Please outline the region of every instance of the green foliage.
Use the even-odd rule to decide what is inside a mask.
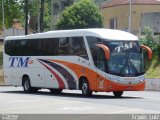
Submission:
[[[32,31],[37,31],[38,27],[37,25],[38,23],[38,19],[41,19],[39,18],[40,16],[40,6],[41,8],[40,3],[40,1],[38,0],[32,0],[34,1],[30,1],[29,4],[29,13],[31,18],[30,25],[30,29],[34,30]],[[48,31],[50,28],[50,21],[51,17],[50,12],[50,0],[45,0],[44,5],[44,24],[43,28],[44,26],[44,31]]]
[[[149,62],[146,58],[145,65],[146,69],[147,67],[146,73],[146,77],[149,78],[160,78],[160,72],[159,74],[160,66],[159,58],[160,57],[156,56],[150,61]]]
[[[73,6],[68,7],[63,11],[60,19],[56,25],[57,27],[57,29],[75,29],[79,28],[77,29],[84,28],[94,28],[103,27],[103,19],[100,13],[99,12],[97,7],[92,0],[81,0],[77,2],[72,5]]]
[[[13,23],[13,19],[17,19],[21,21],[22,25],[25,26],[25,0],[4,0],[4,4],[5,18],[5,27],[7,28],[12,27]],[[31,18],[31,22],[29,26],[33,31],[37,31],[38,28],[37,27],[38,18],[40,13],[40,1],[38,0],[28,0],[28,11]],[[44,11],[44,25],[45,31],[49,30],[50,28],[50,0],[45,0]],[[0,12],[0,30],[2,27],[2,12]],[[0,0],[0,11],[2,11],[2,0]]]
[[[157,37],[157,42],[158,50],[160,53],[160,33]]]
[[[44,31],[46,31],[50,30],[51,20],[51,10],[50,5],[51,7],[50,3],[51,5],[51,0],[47,0],[45,1],[44,10]]]
[[[152,31],[149,27],[145,27],[144,36],[143,35],[140,39],[140,43],[150,47],[152,50],[154,55],[155,53],[155,55],[159,54],[159,53],[158,49],[160,44],[159,45],[156,39],[155,39],[152,33],[154,33]]]
[[[4,13],[5,21],[4,19],[5,23],[5,27],[7,28],[12,27],[13,23],[13,19],[19,19],[22,15],[21,4],[20,6],[19,0],[4,0]],[[2,28],[2,12],[0,12],[0,28]],[[2,4],[2,0],[0,0],[0,11],[2,11],[2,6],[1,8]]]

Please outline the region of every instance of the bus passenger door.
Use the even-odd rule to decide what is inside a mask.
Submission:
[[[97,87],[98,90],[104,90],[105,88],[105,77],[104,76],[107,70],[107,66],[105,57],[105,53],[104,53],[103,49],[99,48],[97,48],[96,52],[96,56],[93,56],[94,63],[96,67],[97,75],[96,79]]]

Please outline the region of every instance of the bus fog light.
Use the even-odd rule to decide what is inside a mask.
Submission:
[[[144,82],[144,80],[139,80],[139,82]]]

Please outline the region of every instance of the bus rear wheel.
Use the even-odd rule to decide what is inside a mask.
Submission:
[[[50,89],[50,92],[55,94],[59,94],[64,90],[62,89]]]
[[[85,96],[91,96],[92,95],[92,91],[90,89],[88,81],[85,79],[83,79],[81,90],[82,90],[82,94]]]
[[[113,91],[114,96],[117,97],[121,97],[123,93],[123,91]]]

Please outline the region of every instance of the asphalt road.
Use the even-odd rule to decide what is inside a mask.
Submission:
[[[150,113],[155,114],[160,114],[160,91],[144,91],[124,92],[123,97],[121,98],[116,98],[111,94],[113,93],[94,93],[92,97],[85,97],[81,95],[81,91],[71,90],[64,90],[62,94],[56,95],[55,95],[51,93],[47,90],[41,90],[37,93],[28,94],[24,93],[22,88],[20,87],[9,87],[1,86],[0,89],[0,112],[1,114],[5,113],[18,114],[68,114],[130,114],[135,113],[139,114]]]

